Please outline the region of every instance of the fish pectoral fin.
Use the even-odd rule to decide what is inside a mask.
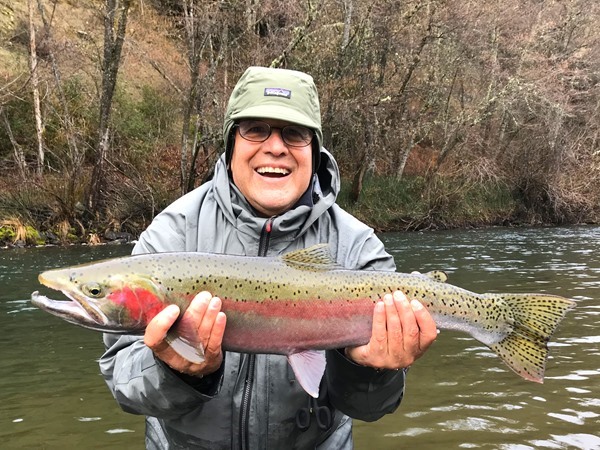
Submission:
[[[191,340],[179,334],[177,330],[170,329],[167,334],[166,339],[167,343],[172,347],[174,351],[187,360],[193,363],[198,364],[204,362],[204,349],[202,343]]]
[[[298,381],[305,391],[314,398],[318,398],[319,394],[319,386],[325,370],[326,362],[325,351],[310,350],[288,355],[288,361],[291,366]]]

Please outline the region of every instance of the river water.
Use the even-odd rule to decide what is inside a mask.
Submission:
[[[478,292],[549,292],[576,299],[578,305],[563,321],[551,343],[545,383],[541,385],[521,380],[484,346],[467,336],[456,332],[442,331],[436,343],[409,371],[405,399],[397,411],[376,423],[355,423],[355,443],[357,449],[553,449],[600,449],[600,251],[600,227],[569,227],[565,228],[495,229],[413,233],[390,233],[381,236],[390,252],[394,254],[400,271],[445,269],[450,283]],[[32,307],[28,300],[32,291],[41,289],[36,279],[38,273],[47,269],[127,254],[132,249],[127,246],[18,249],[0,251],[0,448],[15,449],[143,449],[143,419],[120,411],[109,393],[98,370],[97,360],[103,351],[99,333],[73,326]]]

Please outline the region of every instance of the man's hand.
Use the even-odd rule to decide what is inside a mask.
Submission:
[[[221,300],[207,292],[200,292],[192,301],[182,318],[197,331],[198,342],[202,343],[206,360],[200,364],[192,363],[175,352],[165,339],[168,331],[179,316],[179,308],[175,305],[170,305],[154,317],[148,325],[145,332],[144,339],[145,344],[153,351],[156,356],[175,370],[193,376],[203,376],[215,372],[220,366],[223,360],[221,345],[226,323],[226,316],[221,310]]]
[[[409,302],[406,296],[400,291],[396,291],[392,294],[386,294],[382,301],[378,302],[374,308],[372,334],[369,343],[363,346],[347,348],[346,355],[358,364],[381,369],[398,369],[408,367],[425,352],[437,337],[437,331],[436,324],[427,310],[416,300]]]

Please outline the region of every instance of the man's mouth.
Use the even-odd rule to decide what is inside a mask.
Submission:
[[[284,168],[276,167],[261,167],[257,169],[256,168],[256,172],[263,176],[269,177],[280,178],[289,175],[290,171],[290,170]]]

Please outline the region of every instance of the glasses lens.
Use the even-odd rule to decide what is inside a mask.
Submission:
[[[270,137],[272,129],[280,129],[282,138],[285,143],[290,146],[304,146],[310,144],[313,138],[313,134],[312,130],[304,126],[292,125],[281,128],[271,127],[268,123],[255,120],[244,120],[239,122],[238,126],[240,135],[245,139],[254,142],[264,142]]]
[[[259,121],[241,121],[239,124],[239,131],[241,136],[246,139],[250,141],[257,142],[262,142],[269,138],[270,132],[270,127],[267,123]]]
[[[302,146],[310,144],[312,140],[313,134],[311,130],[305,127],[301,126],[287,126],[282,129],[282,137],[285,143],[292,146]]]

